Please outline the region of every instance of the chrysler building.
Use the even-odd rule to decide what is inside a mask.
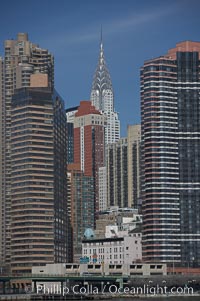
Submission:
[[[100,53],[98,62],[96,70],[94,76],[92,86],[91,95],[90,99],[91,99],[93,105],[105,115],[107,122],[105,129],[105,144],[113,143],[119,140],[120,136],[120,123],[119,119],[118,114],[114,109],[114,96],[112,84],[110,75],[105,61],[104,54],[103,43],[101,37],[100,49]]]

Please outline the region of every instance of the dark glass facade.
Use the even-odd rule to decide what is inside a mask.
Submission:
[[[147,261],[155,261],[172,262],[176,265],[200,267],[200,229],[199,225],[200,208],[200,180],[199,176],[200,168],[199,162],[200,150],[200,123],[199,119],[200,109],[199,105],[200,73],[200,43],[190,42],[177,43],[177,48],[170,50],[167,55],[146,62],[141,70],[141,101],[142,123],[142,191],[144,221],[143,226],[143,258]]]
[[[74,162],[74,136],[73,131],[74,133],[74,128],[73,123],[67,122],[67,164],[70,164]]]
[[[121,208],[128,207],[128,147],[127,138],[121,138],[118,142],[108,145],[107,150],[107,163],[108,185],[108,207],[113,206],[118,206]]]
[[[85,176],[82,171],[73,169],[71,169],[69,164],[68,169],[68,189],[70,197],[69,198],[71,201],[71,218],[73,241],[73,262],[79,262],[82,255],[82,245],[81,245],[85,230],[88,228],[94,229],[95,221],[94,219],[95,215],[94,192],[94,178],[89,176]]]
[[[182,236],[181,245],[181,255],[182,261],[186,263],[189,261],[191,266],[197,265],[200,266],[200,239],[198,239],[200,232],[200,99],[199,95],[200,87],[200,78],[199,74],[200,70],[200,60],[198,52],[177,52],[177,68],[178,90],[177,98],[178,102],[178,116],[179,148],[179,157],[180,203],[180,211],[181,221],[180,228]]]
[[[54,252],[54,262],[66,262],[71,261],[71,257],[69,245],[71,242],[69,228],[70,221],[69,216],[67,209],[67,180],[66,176],[67,156],[67,127],[66,116],[64,106],[64,102],[58,94],[54,90],[53,98],[54,120],[53,118],[54,142]]]

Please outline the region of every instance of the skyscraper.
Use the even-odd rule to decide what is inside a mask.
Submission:
[[[108,195],[107,193],[108,201],[108,207],[113,206],[119,206],[120,208],[124,207],[128,207],[128,169],[127,150],[128,152],[127,138],[120,138],[116,143],[108,144],[107,149],[107,179]]]
[[[104,115],[99,112],[91,103],[90,101],[81,101],[78,110],[75,114],[74,123],[74,163],[80,164],[80,168],[84,175],[94,177],[95,204],[95,210],[98,211],[99,209],[99,168],[105,166],[105,149],[104,136],[105,120]]]
[[[101,38],[100,49],[100,53],[97,67],[94,75],[90,99],[91,99],[93,105],[105,115],[107,120],[107,124],[105,128],[105,144],[116,142],[120,137],[120,123],[119,119],[118,114],[114,109],[114,96],[112,84],[110,75],[105,61],[104,54],[103,43]]]
[[[140,197],[141,190],[140,179],[140,170],[141,166],[140,161],[140,146],[141,134],[140,125],[128,125],[127,132],[127,137],[121,138],[116,142],[108,145],[107,148],[107,186],[108,192],[107,196],[108,200],[108,206],[131,207],[133,206],[138,207],[138,200]]]
[[[127,152],[128,166],[128,206],[131,207],[133,206],[138,208],[139,210],[139,201],[141,197],[141,126],[140,124],[137,124],[133,125],[128,125],[127,130],[127,140],[128,148]]]
[[[74,162],[74,121],[75,113],[76,113],[78,109],[78,105],[77,107],[74,107],[66,109],[67,127],[67,164],[70,164]]]
[[[178,265],[200,267],[200,261],[200,117],[200,100],[199,96],[200,88],[200,42],[185,41],[177,44],[175,48],[169,50],[167,54],[157,58],[146,61],[141,69],[141,100],[142,122],[142,166],[143,214],[143,258],[147,261],[173,262]]]
[[[68,194],[68,198],[70,210],[70,217],[71,221],[73,244],[72,242],[73,248],[73,262],[80,262],[80,258],[82,255],[82,240],[84,236],[86,229],[90,228],[94,229],[95,221],[95,216],[94,212],[95,208],[94,199],[94,179],[92,176],[88,176],[84,175],[83,171],[80,170],[80,164],[69,164],[67,172]]]
[[[30,271],[31,267],[31,257],[36,264],[36,256],[40,263],[45,253],[47,261],[58,261],[66,259],[66,239],[63,235],[63,229],[66,225],[66,221],[61,226],[61,222],[65,217],[52,216],[53,209],[56,214],[62,209],[66,198],[63,174],[66,157],[65,146],[66,133],[65,128],[66,117],[62,115],[63,102],[54,90],[54,60],[51,53],[28,40],[28,35],[24,33],[19,33],[16,40],[5,40],[5,57],[0,60],[0,124],[0,139],[1,143],[0,158],[0,215],[0,263],[9,267],[11,262],[13,270]],[[37,237],[36,231],[41,239],[44,234],[49,241],[45,249],[36,250]],[[29,215],[35,207],[42,213],[44,221],[39,217]],[[26,241],[25,246],[29,245],[30,249],[24,251],[23,236]],[[57,166],[57,177],[55,181],[54,166]],[[43,252],[40,262],[38,252]],[[53,224],[53,218],[58,221],[57,225]],[[38,175],[38,170],[41,166],[41,176]],[[45,211],[50,218],[46,221]],[[32,234],[32,238],[27,238],[28,233]],[[20,258],[26,257],[23,264]],[[52,232],[57,228],[56,236]],[[28,225],[29,217],[32,222]],[[35,229],[41,226],[40,231]],[[51,248],[55,243],[55,249]],[[47,184],[43,182],[48,179]],[[54,203],[55,199],[60,201]],[[41,205],[41,210],[38,209]]]
[[[99,211],[104,211],[106,210],[108,205],[107,202],[107,170],[106,166],[102,166],[104,167],[101,167],[100,166],[98,175],[99,179]]]
[[[47,85],[42,87],[33,86],[24,88],[16,89],[12,97],[11,118],[11,205],[10,211],[11,217],[11,223],[10,227],[11,235],[11,269],[13,273],[31,273],[31,267],[35,265],[41,265],[45,263],[64,262],[69,261],[68,246],[69,240],[68,236],[69,222],[67,207],[67,186],[65,174],[66,174],[67,151],[66,136],[66,117],[64,107],[64,103],[55,90],[53,93],[46,80]],[[41,78],[40,73],[35,76]]]

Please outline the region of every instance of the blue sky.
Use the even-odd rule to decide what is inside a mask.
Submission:
[[[105,56],[112,80],[115,96],[115,107],[120,115],[122,136],[126,135],[126,125],[140,122],[140,107],[139,78],[140,68],[143,64],[144,60],[165,54],[169,48],[173,48],[178,41],[189,40],[200,41],[200,0],[194,0],[104,0],[25,0],[1,1],[0,28],[0,55],[3,56],[3,43],[4,39],[16,38],[17,32],[28,32],[30,40],[44,48],[48,48],[55,56],[55,87],[65,100],[66,107],[75,106],[82,100],[89,100],[92,81],[99,54],[100,32],[101,24],[103,28],[103,37]]]

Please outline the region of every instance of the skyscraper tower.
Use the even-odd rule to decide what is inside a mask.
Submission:
[[[97,110],[91,103],[90,101],[81,101],[78,110],[75,114],[74,123],[74,164],[80,164],[80,169],[84,174],[85,176],[89,176],[94,178],[95,206],[95,211],[99,211],[99,168],[105,166],[105,155],[104,132],[104,119],[105,121],[104,115]]]
[[[141,129],[140,125],[129,125],[127,129],[128,134],[126,138],[121,138],[116,142],[108,145],[107,148],[107,192],[107,203],[108,207],[112,206],[127,207],[138,207],[138,201],[140,198],[140,194],[141,190],[140,186],[140,149],[141,133]]]
[[[109,208],[111,206],[128,207],[128,166],[127,153],[128,147],[127,142],[127,138],[121,138],[115,143],[109,144],[107,148],[107,177],[108,195],[107,193],[108,204]]]
[[[103,44],[102,40],[102,36],[101,34],[100,53],[99,58],[96,70],[94,75],[90,99],[91,99],[93,105],[99,110],[103,112],[107,120],[107,124],[105,128],[105,144],[116,142],[120,137],[120,123],[118,113],[114,111],[114,96],[112,84],[110,75],[105,61],[104,54]]]
[[[66,109],[67,127],[67,164],[70,164],[74,162],[74,121],[75,113],[77,112],[78,108],[78,106],[74,107],[73,107]]]
[[[128,203],[129,207],[133,206],[138,208],[139,210],[139,204],[141,196],[141,126],[140,124],[136,124],[134,125],[128,125],[127,130],[128,155]]]
[[[66,168],[67,159],[66,128],[66,117],[64,107],[64,103],[55,90],[53,93],[46,80],[46,86],[39,88],[36,80],[36,86],[16,89],[12,98],[11,119],[11,204],[10,212],[11,252],[11,271],[14,273],[31,273],[31,267],[35,265],[41,265],[45,263],[64,262],[68,261],[68,228],[69,222],[67,208],[67,197]],[[41,78],[39,73],[36,76]]]
[[[177,44],[174,49],[170,49],[166,55],[146,61],[141,69],[141,96],[142,130],[142,183],[143,215],[143,258],[147,261],[155,261],[170,262],[176,265],[200,267],[200,261],[200,147],[200,42],[185,41]]]
[[[11,261],[11,231],[14,232],[13,223],[11,227],[11,219],[13,219],[13,210],[12,205],[14,205],[16,196],[14,186],[21,186],[20,182],[25,179],[13,180],[13,168],[15,169],[13,162],[14,155],[10,151],[18,153],[19,157],[26,156],[23,152],[20,155],[19,150],[13,150],[14,145],[11,141],[11,135],[13,130],[15,131],[14,125],[11,114],[15,114],[14,106],[18,107],[22,102],[22,95],[25,97],[24,102],[24,107],[21,108],[22,111],[21,116],[16,113],[16,123],[21,123],[30,128],[34,126],[31,120],[25,119],[26,114],[36,114],[40,111],[43,116],[43,103],[41,108],[35,108],[35,112],[29,107],[28,98],[37,95],[39,99],[35,99],[36,103],[42,102],[42,98],[47,96],[53,107],[54,75],[54,60],[52,55],[48,50],[40,48],[37,44],[30,42],[26,33],[19,33],[16,40],[6,40],[4,49],[5,51],[5,57],[0,59],[0,77],[1,81],[0,86],[0,131],[0,142],[1,147],[0,154],[0,213],[0,264],[9,266]],[[41,93],[31,90],[21,90],[21,95],[19,89],[24,88],[28,88],[31,84],[34,89],[44,86],[44,82],[48,93],[42,91]],[[55,122],[53,115],[50,117],[47,112],[42,123]],[[22,135],[18,141],[21,145],[29,143],[30,139]],[[21,198],[21,202],[26,202],[26,199]],[[58,159],[55,155],[54,162]],[[39,123],[35,127],[39,129]],[[56,199],[56,189],[54,196]],[[14,99],[13,96],[16,91]]]
[[[70,218],[71,222],[73,243],[71,243],[73,256],[73,262],[79,263],[82,255],[82,245],[81,245],[86,229],[90,228],[94,229],[95,223],[95,215],[94,211],[95,207],[94,200],[94,179],[92,176],[88,176],[84,175],[83,171],[81,171],[80,164],[69,164],[67,167],[68,198],[70,210]]]

